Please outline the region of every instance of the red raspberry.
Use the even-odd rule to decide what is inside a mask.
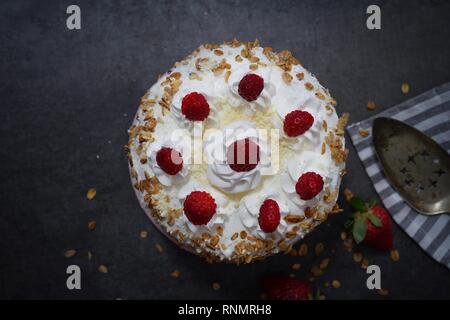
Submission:
[[[238,92],[241,97],[250,102],[256,100],[262,91],[264,87],[264,79],[261,77],[255,74],[246,74],[241,80],[238,87]]]
[[[300,135],[304,133],[311,127],[314,122],[314,118],[309,112],[305,111],[298,110],[294,110],[285,116],[283,128],[286,135],[290,137],[295,137]]]
[[[260,159],[259,152],[259,146],[249,138],[238,140],[231,144],[227,149],[227,162],[231,168],[233,170],[237,172],[247,172],[253,170],[257,165]]]
[[[182,102],[182,106],[181,110],[184,115],[188,119],[192,121],[201,121],[205,120],[208,116],[210,112],[210,108],[208,103],[203,95],[196,92],[192,92],[183,97]]]
[[[270,233],[276,230],[279,224],[280,220],[280,210],[277,202],[271,199],[266,199],[263,203],[260,208],[258,221],[261,228],[265,233]]]
[[[183,166],[183,161],[181,153],[171,148],[167,147],[163,147],[156,153],[156,161],[160,168],[166,173],[170,175],[175,175],[182,170]]]
[[[217,206],[214,199],[208,192],[200,191],[192,191],[186,198],[184,202],[184,212],[189,221],[196,225],[204,225],[208,223],[215,213]]]
[[[314,172],[307,172],[303,174],[298,180],[295,187],[297,194],[299,194],[301,199],[305,200],[309,200],[316,196],[323,188],[324,183],[322,177],[318,174]]]

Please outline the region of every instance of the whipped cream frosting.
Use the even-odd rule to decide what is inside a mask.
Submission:
[[[325,201],[324,197],[328,191],[337,192],[340,184],[340,174],[346,164],[334,160],[329,146],[324,146],[326,137],[337,128],[338,118],[329,93],[310,72],[298,63],[290,63],[286,67],[286,53],[275,54],[258,46],[251,47],[236,43],[217,46],[202,46],[185,59],[179,62],[156,82],[145,95],[130,129],[129,151],[130,171],[137,195],[143,208],[154,222],[185,247],[213,259],[243,262],[251,255],[263,257],[282,250],[276,244],[280,239],[291,245],[306,235],[318,223],[305,216],[306,207],[313,207],[320,211],[331,210],[336,201]],[[183,213],[175,219],[168,219],[172,209],[182,210],[184,200],[191,191],[207,191],[215,198],[217,211],[207,225],[198,226],[191,224]],[[249,137],[260,146],[260,160],[256,168],[247,172],[234,172],[226,162],[226,149],[233,141]],[[194,122],[187,120],[181,111],[182,100],[185,95],[192,92],[202,93],[210,106],[210,116],[203,122]],[[283,118],[293,110],[308,111],[315,119],[310,129],[302,135],[292,138],[286,136],[283,131]],[[324,181],[324,189],[311,200],[303,201],[295,191],[295,185],[302,174],[310,171],[320,174]],[[277,229],[269,234],[263,233],[258,222],[259,208],[265,199],[276,200],[280,208],[281,220]],[[156,164],[156,153],[163,146],[174,148],[183,155],[183,169],[173,177],[167,174]],[[248,73],[255,73],[264,79],[264,89],[255,101],[248,102],[238,94],[239,81]],[[267,136],[260,135],[258,129],[274,129],[279,131],[280,140],[278,153],[279,171],[274,173],[269,168],[274,161]],[[274,240],[272,245],[259,252],[241,250],[242,242],[253,245],[250,236],[263,241]],[[160,184],[151,195],[146,188],[139,185],[151,176]],[[148,119],[153,119],[157,124],[151,130],[151,139],[143,138],[139,131],[150,123]],[[211,245],[200,239],[206,233],[220,236],[217,244]],[[203,164],[192,163],[191,152],[197,150],[203,154]],[[303,217],[301,225],[286,222],[284,218],[290,214]],[[203,145],[195,146],[191,139],[195,136],[203,139]],[[172,133],[184,129],[181,139],[173,139]],[[216,139],[209,129],[214,129],[222,136],[222,140]],[[182,83],[175,88],[169,87],[175,78]],[[338,137],[344,146],[344,137]],[[289,232],[295,236],[286,237]],[[305,229],[304,224],[311,226]]]

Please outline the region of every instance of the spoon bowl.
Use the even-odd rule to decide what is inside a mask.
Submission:
[[[375,151],[385,174],[390,183],[409,205],[422,214],[433,215],[450,212],[450,155],[436,142],[418,130],[400,121],[391,118],[379,117],[373,121],[372,135]]]

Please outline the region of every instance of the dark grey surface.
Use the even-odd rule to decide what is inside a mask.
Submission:
[[[126,161],[122,147],[127,141],[126,133],[141,96],[157,77],[203,42],[218,42],[235,37],[245,41],[259,38],[264,45],[272,45],[275,50],[290,49],[331,91],[338,101],[338,112],[349,111],[353,122],[369,116],[365,106],[368,99],[374,99],[381,110],[450,80],[450,3],[445,1],[179,1],[167,3],[152,1],[53,1],[2,1],[0,5],[0,98],[0,157],[0,298],[186,298],[201,299],[224,298],[259,298],[259,279],[263,274],[279,271],[288,273],[293,262],[303,263],[298,277],[308,277],[308,267],[320,260],[310,255],[305,259],[278,255],[265,261],[239,267],[221,264],[210,265],[199,258],[177,248],[156,231],[141,210],[130,185]],[[382,285],[390,291],[388,298],[450,298],[450,272],[430,258],[396,226],[394,240],[402,259],[393,264],[387,255],[365,248],[361,249],[371,261],[382,267]],[[332,218],[305,240],[310,246],[323,241],[327,249],[324,256],[331,256],[330,267],[316,284],[320,286],[325,280],[339,279],[343,284],[339,290],[323,289],[328,299],[380,298],[365,288],[366,273],[352,261],[350,254],[343,250],[339,236],[348,212]],[[342,182],[365,198],[376,198],[375,192],[351,147],[348,165],[350,175]],[[72,262],[82,268],[82,291],[68,291],[65,286],[65,269]],[[374,2],[382,7],[382,31],[370,31],[365,28],[366,7]],[[82,12],[82,31],[66,30],[66,7],[73,3],[80,5]],[[88,202],[85,197],[86,190],[93,185],[99,191],[95,200]],[[63,252],[70,248],[78,249],[78,255],[70,260],[63,258]],[[406,96],[400,92],[400,84],[405,81],[411,84],[411,92]],[[97,220],[97,230],[89,232],[85,224],[91,219]],[[109,274],[101,274],[96,270],[100,263],[109,265]],[[151,235],[145,241],[139,238],[140,229],[148,229]],[[181,277],[176,280],[169,277],[169,271],[180,269]],[[163,245],[165,252],[158,255],[154,249],[155,242]],[[216,292],[210,288],[213,281],[221,282],[222,289]],[[86,256],[87,249],[95,254],[90,263]],[[330,246],[336,246],[336,253],[331,253]]]

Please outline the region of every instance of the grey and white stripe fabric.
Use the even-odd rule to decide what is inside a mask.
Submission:
[[[382,201],[396,222],[424,250],[437,261],[445,265],[450,269],[450,214],[445,214],[434,216],[426,216],[420,214],[403,201],[401,197],[388,183],[379,164],[373,149],[371,133],[372,123],[375,118],[381,116],[394,118],[413,126],[435,140],[446,150],[450,151],[450,83],[446,83],[376,115],[363,121],[350,125],[347,130],[360,158]],[[359,133],[360,128],[369,129],[369,137],[361,137]]]

